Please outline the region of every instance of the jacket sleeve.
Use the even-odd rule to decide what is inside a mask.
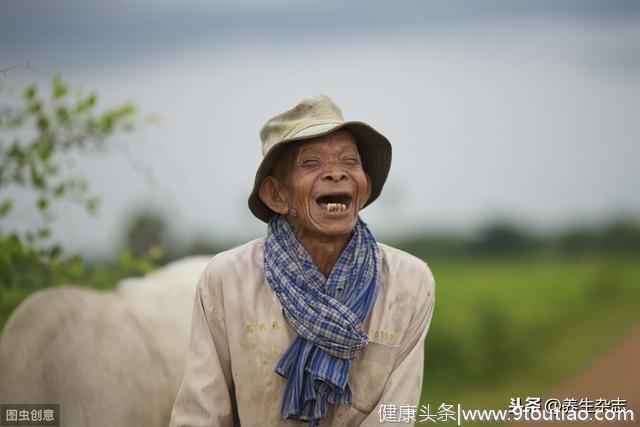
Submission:
[[[221,281],[220,276],[210,271],[211,264],[200,278],[197,286],[192,317],[191,332],[183,380],[173,406],[170,423],[170,427],[197,426],[224,427],[238,425],[236,418],[237,413],[230,367],[229,352],[224,316]]]
[[[420,281],[418,293],[410,325],[402,340],[400,349],[390,375],[385,385],[380,398],[372,411],[360,425],[361,427],[380,426],[380,413],[381,405],[395,405],[399,412],[401,406],[418,406],[421,397],[424,361],[424,343],[431,322],[435,300],[435,280],[429,268],[425,266],[425,270]]]

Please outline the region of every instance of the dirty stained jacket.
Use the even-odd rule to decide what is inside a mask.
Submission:
[[[285,319],[281,305],[265,278],[263,266],[263,246],[265,237],[214,256],[198,281],[192,319],[191,334],[183,380],[173,407],[170,426],[261,426],[305,426],[303,422],[280,419],[280,408],[286,380],[273,370],[294,339],[295,332]],[[367,426],[380,425],[380,405],[418,405],[421,393],[425,339],[432,316],[435,298],[435,282],[429,267],[421,260],[403,251],[378,243],[381,255],[380,288],[373,310],[362,326],[371,341],[352,362],[348,383],[353,395],[352,404],[332,405],[319,426]]]

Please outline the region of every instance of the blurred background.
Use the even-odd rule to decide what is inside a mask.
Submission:
[[[2,324],[22,300],[39,288],[68,283],[108,290],[122,277],[143,274],[188,254],[212,254],[265,234],[266,226],[251,216],[246,203],[261,156],[258,132],[265,121],[311,95],[326,94],[342,107],[345,118],[369,122],[390,139],[394,148],[393,166],[381,198],[361,213],[379,240],[399,247],[427,260],[437,280],[437,305],[427,341],[423,401],[435,410],[443,401],[473,407],[507,408],[509,398],[530,396],[627,398],[638,409],[640,341],[640,116],[640,3],[633,1],[369,1],[365,2],[233,1],[42,2],[8,0],[0,4],[0,145],[0,303]]]

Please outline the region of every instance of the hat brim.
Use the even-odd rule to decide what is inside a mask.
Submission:
[[[272,147],[265,155],[256,173],[253,189],[248,200],[249,208],[253,214],[264,222],[268,222],[275,213],[259,198],[259,188],[266,177],[270,175],[276,162],[283,148],[289,144],[303,142],[313,138],[324,136],[341,129],[347,129],[352,132],[356,139],[364,171],[371,177],[371,194],[363,209],[377,199],[381,192],[390,170],[392,151],[391,145],[387,138],[365,123],[356,121],[348,121],[337,123],[328,123],[309,127],[300,131]]]

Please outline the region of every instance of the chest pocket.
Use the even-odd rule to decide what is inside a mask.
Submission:
[[[353,360],[349,377],[349,382],[352,392],[352,406],[362,412],[369,413],[374,409],[379,400],[385,385],[392,370],[395,359],[399,351],[400,345],[393,346],[372,341],[370,341],[365,349]]]

